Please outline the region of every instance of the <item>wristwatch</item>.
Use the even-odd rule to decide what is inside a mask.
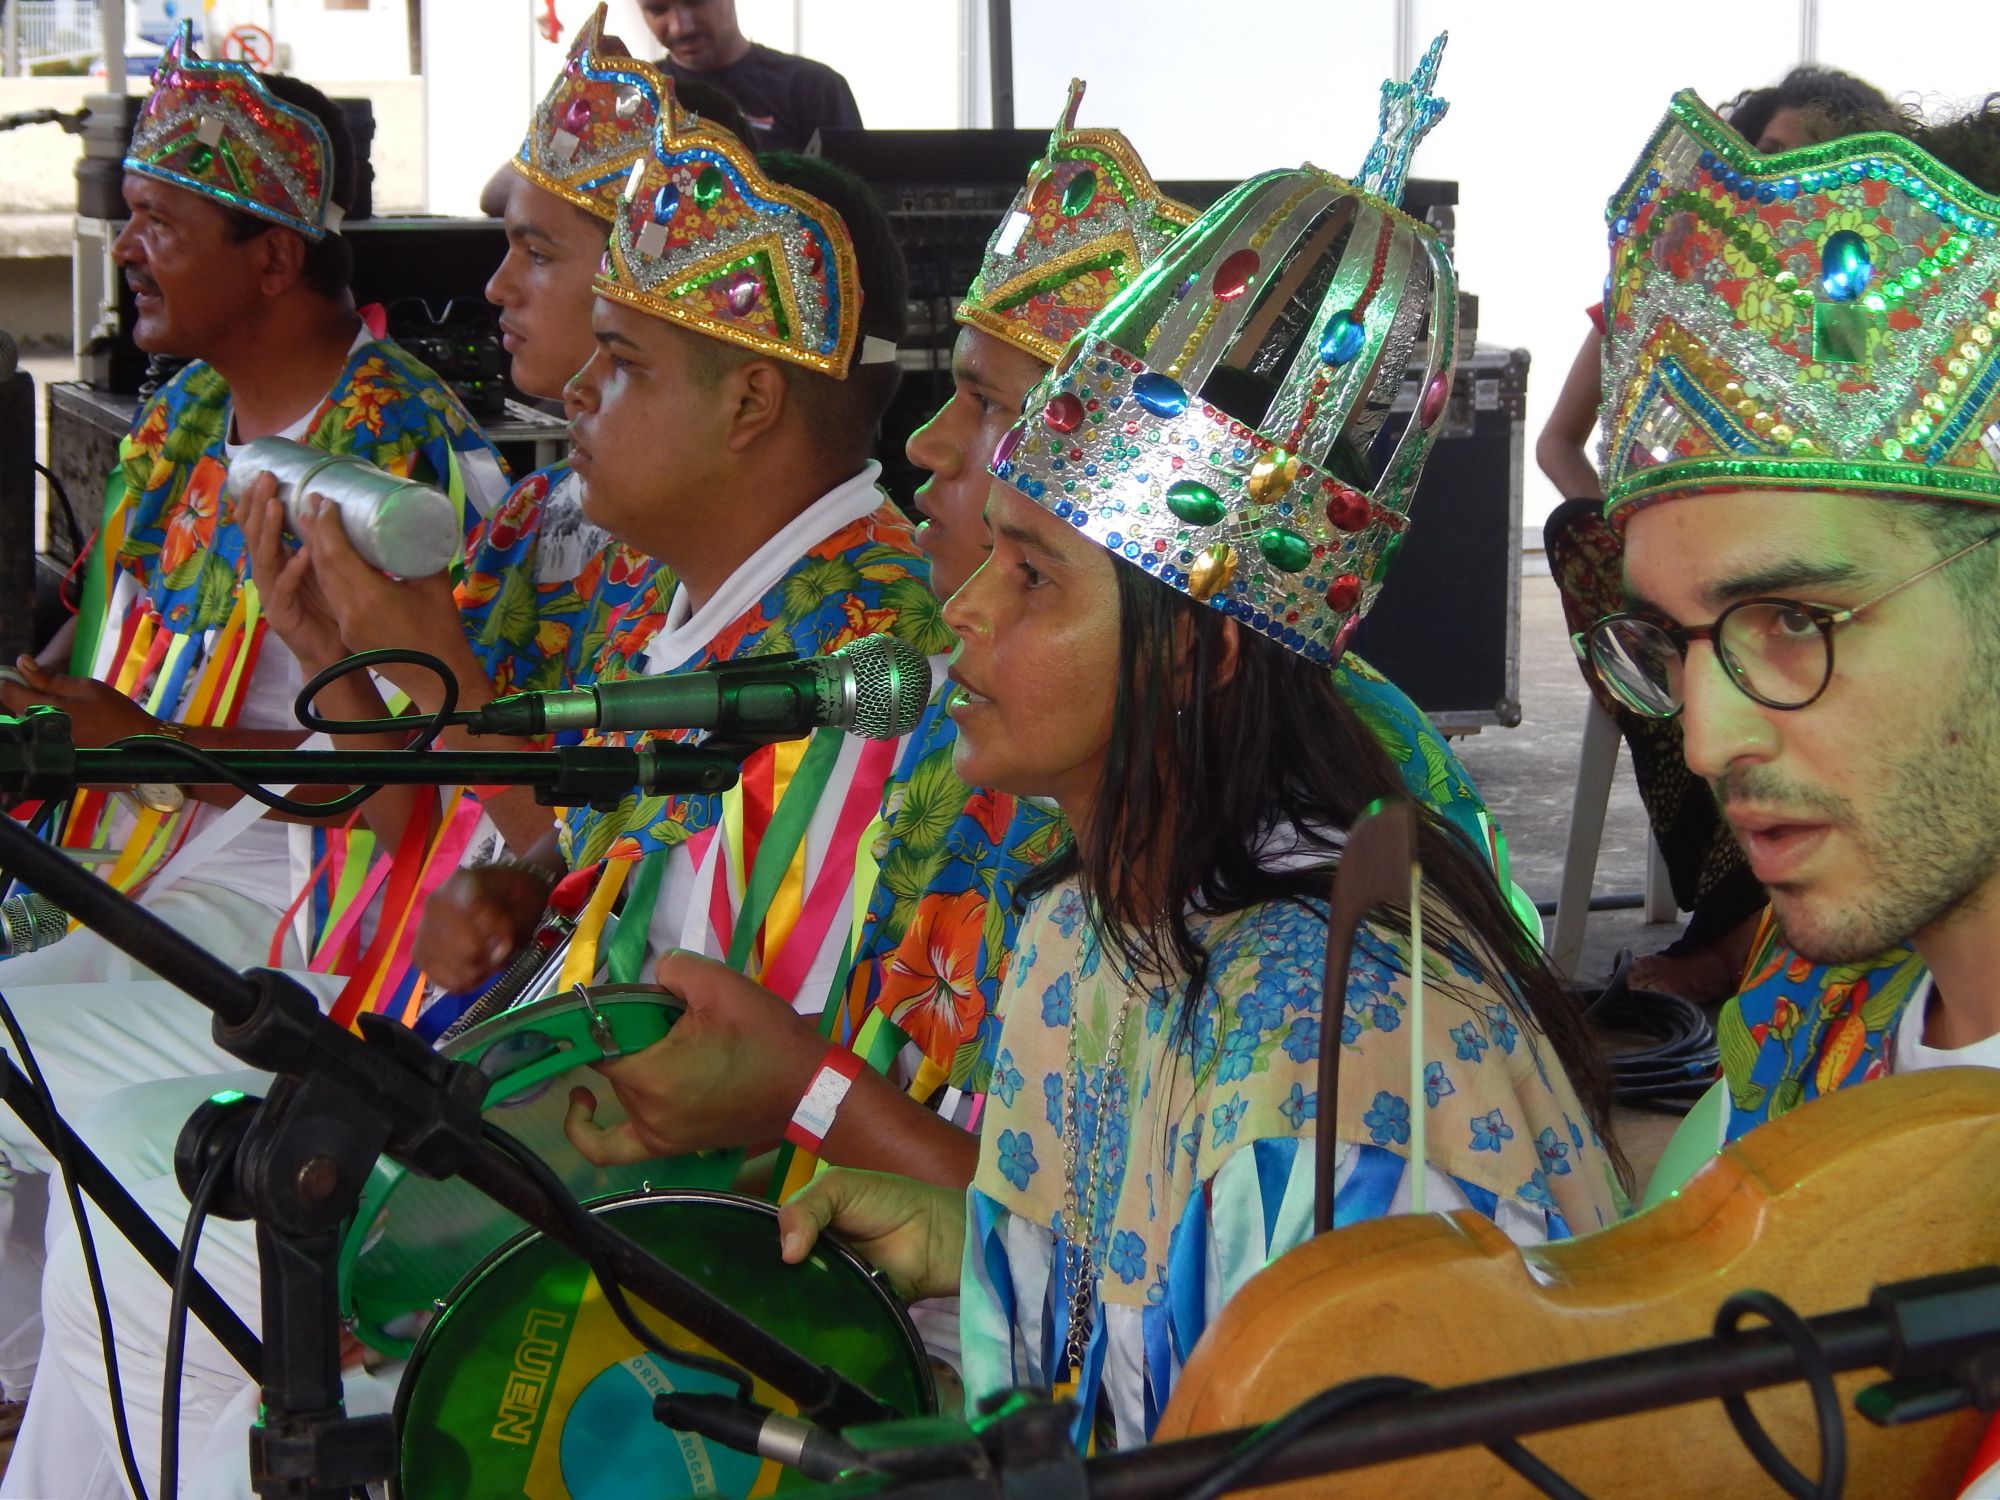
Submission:
[[[172,815],[182,810],[188,801],[187,793],[182,786],[172,783],[137,783],[131,787],[130,794],[141,806],[162,815]],[[153,733],[185,742],[187,734],[187,725],[174,721],[162,721]]]

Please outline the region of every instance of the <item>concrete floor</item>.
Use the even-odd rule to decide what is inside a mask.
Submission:
[[[1555,587],[1537,557],[1524,558],[1520,652],[1522,723],[1511,729],[1488,729],[1454,740],[1454,747],[1508,838],[1517,882],[1538,901],[1554,900],[1559,888],[1583,726],[1590,698],[1573,655]],[[1597,859],[1595,889],[1598,894],[1640,892],[1644,884],[1649,826],[1622,752]],[[1671,942],[1681,924],[1646,924],[1640,910],[1592,913],[1577,976],[1586,982],[1608,974],[1615,951],[1626,946],[1643,955]]]
[[[1508,838],[1517,882],[1538,901],[1554,900],[1559,888],[1588,693],[1573,655],[1555,587],[1539,557],[1524,557],[1520,651],[1522,723],[1513,729],[1488,729],[1455,741],[1456,750]],[[1595,893],[1635,893],[1643,890],[1649,835],[1643,808],[1622,751],[1597,858]],[[1648,924],[1641,909],[1591,913],[1575,978],[1586,987],[1608,977],[1617,950],[1629,947],[1637,956],[1655,952],[1677,937],[1682,923]],[[1620,1106],[1613,1127],[1643,1184],[1679,1118]]]

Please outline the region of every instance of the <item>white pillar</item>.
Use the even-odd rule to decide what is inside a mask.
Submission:
[[[106,82],[107,92],[114,94],[127,93],[125,42],[125,0],[103,0],[100,8],[102,53],[105,62],[107,78]]]

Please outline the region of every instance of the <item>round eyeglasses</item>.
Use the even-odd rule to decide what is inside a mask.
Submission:
[[[1683,626],[1628,611],[1607,616],[1572,637],[1572,646],[1610,691],[1631,710],[1649,717],[1670,718],[1682,711],[1686,652],[1693,641],[1709,641],[1731,682],[1754,702],[1779,710],[1802,709],[1818,699],[1831,681],[1834,659],[1833,629],[1999,537],[1997,531],[1988,533],[1860,604],[1839,610],[1787,598],[1759,597],[1733,603],[1707,626]]]

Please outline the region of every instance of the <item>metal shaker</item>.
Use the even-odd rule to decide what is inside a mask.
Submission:
[[[447,495],[432,486],[396,477],[355,456],[330,454],[286,438],[261,437],[243,446],[231,460],[224,492],[239,505],[253,482],[265,472],[275,474],[289,529],[295,534],[301,506],[307,496],[317,494],[338,510],[345,535],[359,556],[376,568],[401,577],[425,577],[448,567],[462,539],[457,510]]]

